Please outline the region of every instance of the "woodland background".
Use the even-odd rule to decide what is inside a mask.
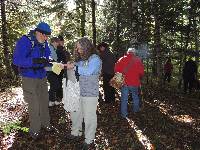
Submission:
[[[0,17],[1,34],[0,35],[0,79],[1,105],[1,113],[8,109],[8,113],[17,112],[22,104],[20,103],[19,108],[8,104],[10,98],[14,97],[12,88],[20,84],[20,78],[16,77],[12,71],[11,65],[13,52],[15,44],[18,38],[24,34],[27,34],[30,29],[34,29],[36,24],[40,21],[45,21],[49,23],[53,30],[53,35],[62,34],[65,39],[65,45],[68,51],[73,51],[73,45],[77,38],[85,36],[90,37],[95,45],[103,41],[108,42],[113,53],[118,57],[122,56],[126,52],[129,47],[135,47],[139,49],[142,44],[147,44],[147,50],[148,56],[142,57],[145,68],[145,77],[143,81],[144,87],[144,105],[145,110],[135,118],[147,133],[149,133],[155,149],[194,149],[199,143],[199,126],[200,122],[199,115],[200,111],[199,94],[197,90],[193,95],[187,96],[182,96],[182,82],[181,78],[183,65],[187,58],[192,57],[199,66],[200,36],[200,0],[69,0],[1,0]],[[168,57],[172,58],[172,62],[174,67],[173,74],[172,84],[163,86],[163,67],[164,63]],[[183,119],[193,119],[193,122],[188,124],[176,124],[174,127],[170,121],[169,115],[178,117]],[[142,145],[129,145],[132,141],[126,141],[124,145],[130,146],[130,149],[141,149]],[[112,110],[103,105],[104,111],[111,111],[111,116],[115,114],[119,107]],[[113,139],[111,144],[115,145],[121,143],[120,139]],[[161,113],[157,113],[158,109],[163,110],[162,114],[167,114],[168,118],[162,117]],[[104,124],[106,119],[110,117],[106,115],[102,117],[101,124]],[[5,138],[5,134],[1,128],[0,135]],[[106,144],[102,144],[102,149],[109,148]],[[170,130],[173,130],[172,136],[168,135]],[[176,133],[176,127],[182,129]],[[156,129],[160,129],[158,133],[154,135]],[[22,136],[22,141],[26,141],[26,137]],[[28,124],[25,120],[21,125]],[[117,134],[117,128],[112,132]],[[150,120],[156,116],[157,120]],[[128,134],[130,130],[124,129]],[[2,147],[6,147],[5,145],[1,143]],[[68,5],[72,2],[75,5]],[[166,132],[159,132],[163,129]],[[116,123],[121,125],[121,121]],[[172,108],[175,108],[172,114]],[[161,126],[159,121],[163,122]],[[114,134],[113,137],[119,137]],[[182,138],[183,142],[179,142]],[[64,146],[61,143],[60,147]],[[170,107],[164,107],[169,105]],[[111,147],[110,149],[116,149]]]
[[[126,51],[128,47],[136,47],[142,43],[147,43],[148,47],[148,57],[144,61],[148,73],[152,73],[159,78],[162,78],[163,63],[165,62],[167,57],[171,57],[175,66],[175,77],[180,78],[182,67],[188,56],[194,56],[197,63],[199,58],[199,52],[200,0],[153,0],[103,0],[73,0],[70,1],[66,0],[45,0],[41,1],[37,0],[1,0],[1,20],[0,55],[0,69],[1,67],[0,73],[11,75],[11,69],[10,65],[12,57],[12,53],[17,39],[22,35],[27,33],[29,30],[34,28],[39,21],[45,21],[51,24],[54,35],[62,34],[65,38],[66,42],[66,46],[69,51],[72,51],[74,42],[78,37],[87,36],[91,37],[95,45],[102,41],[108,42],[112,50],[117,56],[121,56]],[[75,5],[68,5],[71,1]]]

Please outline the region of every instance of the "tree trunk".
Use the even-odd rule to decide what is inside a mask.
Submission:
[[[138,39],[137,34],[138,36],[138,32],[139,26],[137,22],[136,23],[137,16],[136,18],[137,12],[137,7],[138,3],[137,5],[137,0],[129,0],[128,2],[129,6],[128,4],[129,8],[127,9],[129,9],[129,13],[128,13],[130,17],[130,27],[132,28],[130,45],[133,46],[136,42],[137,44]]]
[[[154,39],[154,55],[156,58],[156,71],[157,79],[159,80],[157,80],[159,85],[162,85],[162,60],[161,45],[161,40],[160,25],[160,18],[159,14],[160,10],[159,10],[160,8],[158,3],[155,3],[155,9],[157,10],[154,15],[155,20],[155,24]]]
[[[6,66],[6,73],[9,75],[11,75],[11,67],[9,61],[9,56],[8,45],[7,38],[8,40],[7,29],[6,17],[5,6],[5,0],[1,0],[1,14],[2,30],[2,35],[3,51],[4,57],[3,61],[5,66]]]
[[[195,33],[195,52],[196,50],[195,60],[198,67],[199,58],[198,53],[199,55],[199,36],[198,32],[199,34],[197,26],[196,19],[195,20],[195,25],[194,23],[195,31],[194,29]]]
[[[195,44],[195,53],[196,51],[195,60],[198,67],[199,58],[198,53],[199,55],[199,37],[197,36],[199,36],[198,32],[199,34],[197,24],[197,18],[198,20],[197,15],[197,6],[196,2],[197,1],[193,2],[194,7],[193,10],[193,15],[192,13],[193,19],[193,25],[194,31],[193,29],[194,33],[194,37],[195,41],[194,40]]]
[[[83,38],[86,34],[85,29],[86,15],[86,1],[85,0],[81,0],[81,7],[82,11],[81,20],[81,35]]]
[[[78,36],[84,37],[86,34],[85,29],[86,15],[86,0],[75,0],[76,6],[76,10],[79,17],[80,15],[80,21],[81,22],[77,21],[78,25],[80,22],[80,26],[78,26],[78,31],[80,31]]]
[[[187,30],[186,35],[187,39],[186,40],[185,50],[189,49],[188,48],[189,42],[191,41],[191,37],[189,36],[191,36],[192,28],[192,18],[194,6],[194,1],[192,0],[190,2],[190,8],[188,14],[188,18],[189,22],[187,26]],[[187,56],[185,52],[184,62],[186,62]]]
[[[180,59],[179,64],[180,64],[179,67],[179,76],[182,77],[182,72],[183,60],[183,56],[184,50],[183,52],[184,45],[183,32],[181,32],[181,47],[180,56],[179,61]],[[184,24],[184,19],[182,14],[182,20],[181,21],[183,27]]]
[[[155,15],[155,29],[154,40],[155,44],[153,45],[155,45],[156,59],[156,64],[157,64],[156,66],[157,68],[156,67],[157,71],[158,83],[160,86],[162,83],[162,60],[161,45],[161,40],[160,25],[160,21],[159,16]]]
[[[92,15],[92,23],[93,37],[93,43],[96,47],[96,24],[95,26],[96,21],[95,10],[96,6],[95,8],[96,5],[95,0],[93,0],[91,1]]]
[[[120,37],[120,28],[121,20],[120,15],[121,17],[120,13],[121,7],[121,0],[117,0],[117,9],[116,24],[116,41],[117,43],[116,44],[118,53],[121,49],[120,47],[121,43],[120,45],[121,42]]]

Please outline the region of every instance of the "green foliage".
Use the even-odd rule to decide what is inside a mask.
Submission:
[[[200,1],[177,0],[175,1],[171,0],[167,1],[159,0],[152,1],[146,0],[135,1],[131,0],[105,0],[103,1],[96,1],[96,18],[97,44],[103,41],[108,42],[112,50],[117,56],[121,56],[126,51],[128,47],[136,46],[141,43],[148,42],[150,49],[150,62],[154,62],[158,61],[156,54],[155,47],[159,46],[159,56],[162,64],[168,56],[172,57],[174,61],[180,63],[176,66],[180,69],[187,55],[193,55],[199,52],[199,35],[200,21],[199,17],[200,9]],[[69,6],[69,0],[46,0],[42,1],[34,0],[17,1],[7,0],[6,5],[8,34],[9,54],[11,60],[12,53],[17,39],[22,35],[27,33],[33,26],[40,21],[44,21],[49,22],[53,30],[53,35],[56,36],[60,34],[64,36],[67,49],[72,52],[74,48],[74,43],[82,34],[84,28],[85,30],[85,34],[91,38],[93,34],[92,28],[91,1],[89,0],[85,0],[85,4],[83,0],[74,0],[74,6]],[[3,48],[1,44],[0,49],[0,60],[3,60]],[[83,15],[83,5],[85,6],[85,21]],[[2,68],[4,64],[0,63]],[[159,30],[159,34],[155,33]],[[196,60],[198,58],[196,54]]]
[[[58,123],[58,124],[62,124],[66,123],[66,121],[64,117],[60,117]]]
[[[21,127],[21,121],[15,121],[17,122],[12,122],[8,123],[2,127],[1,127],[4,134],[7,135],[14,131],[19,131],[20,130],[24,132],[28,132],[29,130],[29,128],[25,127]]]

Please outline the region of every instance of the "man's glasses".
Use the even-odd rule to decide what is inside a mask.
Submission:
[[[41,34],[47,39],[51,36],[45,34]]]

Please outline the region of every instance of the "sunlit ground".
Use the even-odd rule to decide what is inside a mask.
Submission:
[[[4,146],[3,150],[7,150],[7,149],[12,147],[13,143],[15,142],[15,138],[16,132],[15,133],[11,133],[7,136],[5,136],[2,140],[2,145],[4,145]]]
[[[13,121],[11,122],[19,120],[22,118],[22,113],[27,110],[26,105],[27,104],[23,101],[23,97],[22,90],[21,88],[12,88],[9,92],[5,92],[1,93],[0,98],[1,105],[0,110],[0,125],[3,125],[8,122]],[[18,109],[20,109],[20,110],[15,112],[13,115],[13,112]],[[20,111],[21,109],[25,109],[22,111]],[[23,106],[23,108],[20,107]]]
[[[133,129],[133,133],[134,131],[135,133],[136,134],[138,139],[144,147],[146,150],[154,150],[155,149],[153,145],[151,143],[147,136],[143,134],[142,130],[140,130],[140,128],[136,125],[134,121],[128,118],[126,118],[129,124]]]
[[[2,140],[2,144],[3,144],[5,149],[11,147],[15,140],[15,136],[16,132],[13,133],[10,131],[13,126],[16,126],[16,129],[18,126],[16,125],[18,121],[22,119],[24,112],[28,111],[27,110],[27,105],[23,100],[23,96],[22,89],[20,88],[12,88],[8,90],[10,91],[6,91],[2,93],[0,93],[0,101],[1,105],[0,110],[0,127],[4,133],[6,133],[8,132],[7,136],[5,136]]]
[[[27,111],[27,106],[23,99],[22,89],[20,88],[14,88],[8,92],[11,94],[6,94],[6,92],[2,93],[1,92],[0,99],[1,104],[0,111],[0,127],[2,127],[11,122],[14,122],[21,119],[23,115],[23,113]],[[176,112],[177,110],[176,106],[170,105],[165,104],[165,103],[158,100],[154,100],[154,103],[146,102],[147,101],[144,102],[150,105],[150,106],[154,106],[158,107],[160,112],[168,117],[174,121],[183,123],[188,124],[194,127],[199,133],[200,129],[200,128],[195,127],[196,119],[192,118],[193,117],[187,114],[173,115],[172,112]],[[155,149],[153,144],[152,144],[150,140],[137,125],[134,120],[127,118],[123,121],[127,121],[129,125],[132,129],[132,131],[136,136],[145,149],[149,150],[153,150]],[[97,148],[101,148],[110,147],[112,143],[108,137],[107,139],[107,133],[106,133],[100,128],[97,135],[96,136],[97,139],[100,139],[96,145]],[[6,136],[2,139],[1,138],[1,142],[4,146],[5,150],[12,146],[12,145],[15,141],[15,136],[16,132],[12,132]],[[102,112],[101,108],[99,106],[98,109],[99,114],[103,113]],[[70,118],[69,113],[67,116],[68,120]],[[64,120],[60,120],[58,121],[62,121]],[[20,111],[15,111],[18,110]]]
[[[192,127],[196,130],[200,131],[200,129],[198,128],[194,128],[194,127],[196,123],[196,119],[192,118],[193,117],[187,114],[174,115],[169,112],[175,112],[178,110],[175,110],[174,106],[171,105],[171,106],[164,103],[158,100],[154,100],[155,103],[158,103],[155,105],[159,104],[159,106],[158,107],[161,113],[167,116],[172,120],[174,121],[183,123],[191,125],[191,127]],[[147,102],[148,104],[153,106],[155,104],[152,104],[148,102]]]
[[[153,150],[155,149],[153,145],[153,143],[152,145],[149,139],[143,132],[136,124],[137,123],[133,122],[135,121],[128,118],[127,118],[123,120],[126,121],[127,121],[129,125],[132,129],[132,131],[136,136],[137,137],[139,142],[143,145],[144,149],[149,150]],[[101,142],[101,144],[107,147],[112,146],[108,144],[110,143],[110,142],[108,138],[106,138],[106,134],[108,133],[104,133],[101,129],[99,133],[97,136],[98,139],[101,139],[102,144]],[[102,112],[100,107],[99,106],[97,111],[99,112],[100,115],[101,113]],[[98,143],[96,146],[97,147],[99,147]]]
[[[154,146],[151,143],[147,136],[143,134],[142,130],[140,130],[140,128],[136,125],[134,121],[128,118],[125,118],[127,119],[123,121],[127,121],[132,129],[134,129],[131,131],[135,133],[133,134],[136,134],[136,136],[141,143],[144,147],[147,150],[154,150]],[[96,136],[100,136],[102,140],[102,144],[108,147],[109,147],[109,139],[105,138],[106,137],[106,133],[105,133],[102,131],[101,130],[99,135]],[[102,95],[102,99],[103,97],[103,88],[100,88],[100,92]],[[100,107],[99,106],[97,111],[101,114],[101,112],[102,112]],[[118,95],[119,93],[119,98],[121,94],[119,91]],[[102,84],[102,82],[99,83]],[[95,146],[98,147],[98,146],[99,145]]]
[[[105,145],[103,147],[107,146],[106,147],[109,147],[109,139],[108,138],[106,138],[106,133],[101,128],[99,129],[98,134],[96,134],[96,137],[97,139],[101,139],[101,145],[100,144],[98,144],[95,142],[95,146],[96,148],[101,148],[102,146],[101,145]],[[102,114],[102,111],[98,103],[98,104],[97,110],[99,114]],[[103,89],[102,88],[100,88],[100,92],[102,92]],[[102,95],[102,98],[103,98],[103,95]],[[97,130],[98,130],[98,129]]]

